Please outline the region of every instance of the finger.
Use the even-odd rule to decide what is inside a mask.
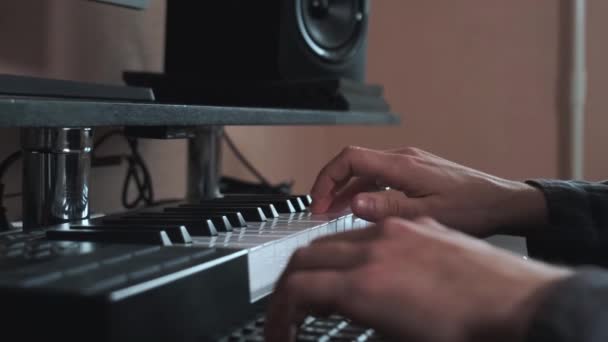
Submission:
[[[393,216],[409,219],[415,218],[424,214],[423,205],[425,199],[413,198],[409,198],[403,193],[399,191],[387,191],[375,193],[362,193],[357,195],[352,201],[351,207],[354,214],[361,218],[371,222],[377,222],[385,218]]]
[[[267,314],[267,320],[265,326],[265,336],[267,341],[285,342],[293,340],[294,325],[298,323],[298,318],[317,313],[322,314],[339,311],[339,305],[342,301],[341,297],[345,292],[343,274],[331,271],[309,272],[292,273],[274,293]]]
[[[379,233],[376,227],[372,226],[367,228],[349,231],[342,233],[325,236],[317,239],[313,241],[311,245],[314,244],[322,244],[342,241],[346,242],[356,243],[361,242],[370,241],[378,237]]]
[[[421,216],[412,221],[414,224],[422,230],[427,229],[432,229],[438,232],[445,233],[451,232],[455,232],[454,230],[450,229],[443,225],[432,217],[425,216]]]
[[[277,288],[294,272],[306,271],[323,269],[330,270],[350,269],[362,263],[365,259],[365,254],[361,252],[361,247],[352,243],[356,241],[361,241],[364,237],[355,237],[354,231],[348,233],[336,234],[339,238],[331,240],[327,238],[322,238],[314,241],[307,247],[300,248],[294,252],[278,280],[276,284]],[[371,236],[376,233],[369,232],[365,234]],[[362,232],[362,230],[356,232]]]
[[[325,269],[326,270],[338,270],[349,269],[355,267],[363,262],[365,255],[361,251],[361,247],[346,240],[336,240],[329,243],[314,243],[306,247],[298,249],[292,256],[286,269],[286,273],[300,271]]]
[[[354,196],[360,193],[374,191],[377,187],[376,183],[374,180],[363,178],[355,178],[350,181],[342,190],[338,192],[331,205],[327,212],[340,212],[350,207],[351,202]]]
[[[338,191],[347,182],[353,177],[360,177],[382,182],[384,185],[406,191],[411,187],[412,181],[414,184],[418,181],[409,177],[411,163],[409,163],[409,159],[402,155],[388,153],[358,148],[350,148],[345,150],[327,165],[319,174],[312,189],[311,194],[314,200],[311,210],[316,213],[324,212],[330,207],[337,195]]]

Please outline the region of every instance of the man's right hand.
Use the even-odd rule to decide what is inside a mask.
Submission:
[[[318,176],[311,192],[313,203],[311,210],[315,213],[343,210],[350,205],[355,215],[369,221],[376,222],[390,216],[396,216],[411,219],[421,216],[430,216],[444,224],[475,236],[484,237],[498,233],[506,233],[498,229],[509,227],[540,226],[546,223],[547,210],[544,195],[537,189],[525,183],[507,180],[463,166],[415,148],[407,148],[391,151],[378,151],[349,146],[324,167]],[[378,192],[379,186],[390,187],[391,191]]]

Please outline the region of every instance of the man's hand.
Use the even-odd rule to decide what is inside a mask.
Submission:
[[[314,202],[311,209],[314,213],[343,210],[350,205],[356,215],[369,221],[376,222],[391,215],[410,219],[422,216],[429,216],[448,226],[479,237],[485,237],[498,233],[507,233],[499,230],[508,227],[541,226],[547,222],[546,206],[543,194],[537,189],[522,182],[511,181],[496,177],[446,160],[419,149],[409,148],[385,152],[353,147],[348,147],[323,168],[318,176],[311,192]],[[379,185],[390,187],[393,191],[377,192]],[[520,233],[515,230],[508,233]]]
[[[569,275],[570,271],[526,260],[496,248],[484,242],[445,228],[433,220],[423,219],[412,221],[390,218],[377,226],[323,238],[295,253],[278,283],[268,311],[265,333],[268,341],[293,341],[295,326],[307,315],[341,314],[352,319],[357,323],[375,329],[386,337],[400,341],[519,341],[525,333],[527,325],[546,288],[553,283]]]

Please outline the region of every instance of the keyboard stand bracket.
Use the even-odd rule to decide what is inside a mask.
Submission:
[[[219,188],[219,183],[221,175],[221,155],[222,139],[224,132],[223,126],[203,126],[196,129],[194,136],[188,140],[187,199],[194,202],[203,199],[208,199],[222,197]]]

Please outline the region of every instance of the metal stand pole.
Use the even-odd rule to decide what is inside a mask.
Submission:
[[[21,140],[23,155],[23,230],[28,231],[55,224],[89,218],[89,179],[91,163],[92,140],[93,132],[91,128],[27,128],[21,130]]]
[[[216,198],[221,197],[219,186],[221,162],[221,144],[223,133],[223,126],[210,126],[198,128],[194,138],[189,139],[188,146],[188,182],[187,199],[190,201],[199,201],[202,199]]]

